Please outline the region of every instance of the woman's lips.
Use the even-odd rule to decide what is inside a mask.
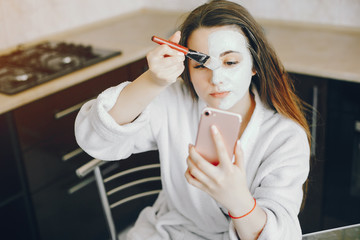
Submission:
[[[227,91],[223,91],[225,92],[216,92],[210,93],[211,96],[217,98],[224,98],[231,92]]]

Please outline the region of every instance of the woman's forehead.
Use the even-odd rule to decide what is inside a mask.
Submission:
[[[238,31],[235,31],[231,29],[220,29],[222,30],[212,32],[209,36],[208,40],[208,44],[209,54],[215,56],[221,56],[224,52],[228,52],[230,51],[234,52],[243,53],[248,50],[247,49],[247,42],[245,36]]]
[[[221,47],[223,51],[230,50],[240,50],[238,49],[232,49],[236,46],[240,46],[241,45],[246,46],[246,42],[247,42],[246,38],[239,27],[230,25],[226,26],[208,27],[201,27],[197,29],[192,32],[188,39],[188,47],[193,50],[198,51],[209,54],[210,47],[216,43],[217,47]],[[230,49],[226,49],[227,46]]]

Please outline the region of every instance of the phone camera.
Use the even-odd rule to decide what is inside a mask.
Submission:
[[[210,116],[211,112],[209,111],[205,111],[204,115],[205,113],[205,116]]]

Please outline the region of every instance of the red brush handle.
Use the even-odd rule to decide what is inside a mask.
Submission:
[[[185,54],[186,55],[189,51],[189,49],[185,47],[170,41],[160,38],[156,36],[154,36],[150,39],[156,43],[160,44],[161,45],[165,44],[174,49]]]

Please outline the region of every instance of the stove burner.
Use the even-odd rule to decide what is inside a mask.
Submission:
[[[76,68],[80,67],[82,63],[82,62],[86,60],[82,58],[75,55],[66,54],[66,55],[59,54],[55,53],[44,53],[40,58],[40,65],[48,70],[53,72],[60,71],[65,68]]]
[[[37,85],[37,81],[36,80],[41,78],[43,75],[42,73],[34,71],[33,69],[24,67],[24,68],[19,67],[15,67],[7,66],[9,67],[4,67],[0,68],[0,91],[6,93],[9,89],[11,90],[15,89],[17,91],[21,91],[33,86]]]
[[[0,92],[7,94],[13,94],[43,83],[88,66],[117,55],[121,54],[121,52],[93,48],[89,46],[78,45],[70,43],[60,42],[46,42],[24,49],[20,47],[15,51],[7,55],[0,56]]]

